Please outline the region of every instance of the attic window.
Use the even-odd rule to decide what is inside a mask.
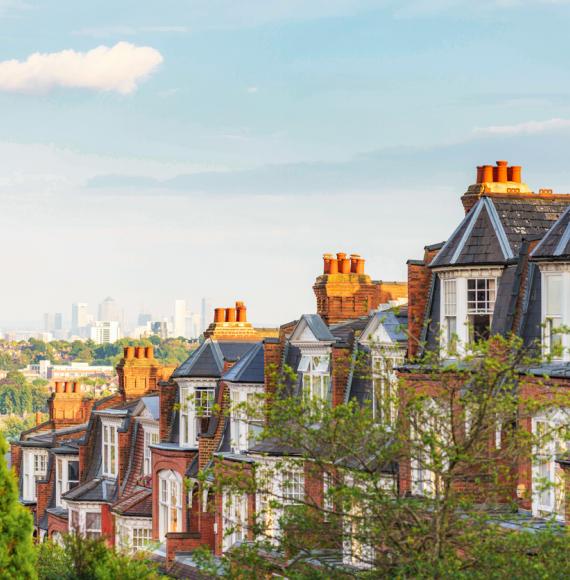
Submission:
[[[303,355],[300,362],[297,371],[303,374],[303,394],[308,397],[323,400],[329,399],[330,381],[330,357],[327,355]]]
[[[467,280],[467,309],[469,324],[471,331],[471,341],[483,340],[488,339],[490,335],[491,320],[494,308],[496,293],[496,280],[493,278],[476,278]]]

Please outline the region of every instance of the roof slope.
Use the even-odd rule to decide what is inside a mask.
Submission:
[[[462,221],[429,266],[434,267],[450,266],[454,265],[461,266],[476,264],[502,264],[519,254],[523,240],[533,236],[544,235],[570,204],[570,199],[545,199],[538,196],[521,198],[499,197],[482,197]]]
[[[245,383],[264,383],[264,351],[262,343],[256,343],[240,360],[223,375],[223,379],[228,382]]]
[[[552,260],[568,259],[570,256],[570,206],[549,230],[544,237],[531,254],[532,259],[539,260],[547,259]]]

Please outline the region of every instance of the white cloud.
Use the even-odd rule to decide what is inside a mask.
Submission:
[[[554,118],[546,121],[531,121],[510,125],[502,125],[483,127],[474,129],[474,133],[486,135],[500,135],[504,136],[521,135],[529,135],[570,129],[570,119]]]
[[[58,87],[75,88],[82,88],[100,91],[112,91],[124,94],[129,94],[136,90],[139,82],[150,75],[163,61],[162,54],[152,47],[141,47],[125,42],[120,42],[112,47],[100,46],[84,53],[69,49],[54,53],[34,53],[24,61],[12,60],[0,61],[0,91],[31,93],[42,93]]]

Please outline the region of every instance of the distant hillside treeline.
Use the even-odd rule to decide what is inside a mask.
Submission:
[[[48,359],[54,364],[68,364],[72,362],[85,362],[95,365],[110,365],[115,366],[121,358],[124,346],[133,345],[147,346],[154,345],[155,349],[155,357],[167,365],[177,365],[185,360],[192,349],[197,345],[181,338],[163,339],[154,336],[147,339],[136,340],[125,338],[111,344],[98,345],[91,341],[70,341],[56,340],[48,343],[34,339],[16,342],[0,340],[0,370],[18,370],[44,359]]]

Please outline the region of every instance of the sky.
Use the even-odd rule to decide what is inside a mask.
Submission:
[[[570,192],[570,51],[567,40],[570,0],[128,0],[85,3],[68,0],[0,0],[0,246],[3,258],[0,327],[39,325],[43,312],[63,312],[68,321],[72,302],[88,302],[94,314],[104,297],[113,296],[132,318],[143,308],[158,317],[172,314],[174,299],[185,298],[194,310],[205,295],[214,308],[245,300],[251,321],[277,325],[316,309],[311,286],[322,268],[323,252],[361,253],[373,279],[405,280],[407,258],[422,258],[424,245],[445,240],[462,216],[460,197],[475,179],[475,166],[503,159],[523,166],[523,179],[535,190],[544,187]]]

